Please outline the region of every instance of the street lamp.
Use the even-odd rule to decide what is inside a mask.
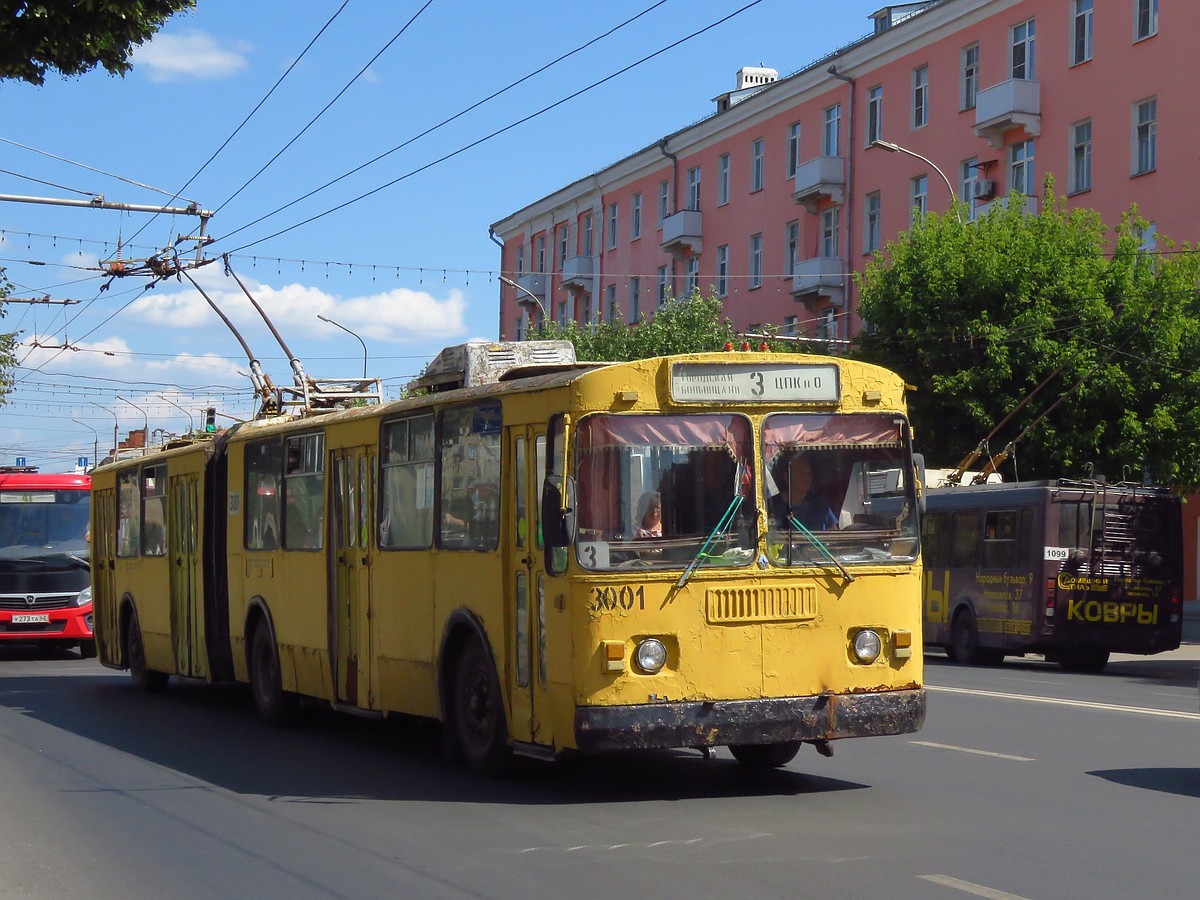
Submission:
[[[541,315],[539,322],[539,334],[543,329],[544,323],[548,317],[547,311],[540,298],[536,295],[513,280],[499,274],[498,280],[507,285],[525,294],[535,303],[539,310]],[[517,302],[523,302],[519,297]]]
[[[81,425],[91,431],[94,436],[94,447],[92,463],[92,467],[94,468],[99,464],[98,451],[98,432],[89,425],[77,419],[73,418],[71,420],[77,424]]]
[[[113,445],[112,450],[113,458],[116,459],[119,457],[118,448],[118,443],[119,439],[118,434],[118,418],[116,412],[94,402],[90,404],[114,416]]]
[[[951,208],[955,210],[961,222],[961,213],[956,206],[958,198],[951,182],[943,170],[928,158],[907,148],[893,142],[877,139],[869,146],[878,147],[889,152],[898,152],[915,158],[929,165],[943,180],[950,194]]]
[[[144,421],[144,433],[142,451],[143,449],[143,456],[146,455],[147,448],[150,438],[150,433],[148,423],[148,416],[145,410],[141,407],[129,400],[118,395],[116,399],[126,403],[139,411],[143,413]]]
[[[194,421],[190,412],[185,408],[176,403],[163,394],[158,394],[157,396],[176,408],[183,412],[187,415],[189,422],[189,434],[195,434]]]
[[[322,314],[318,314],[317,318],[325,322],[335,326],[353,336],[359,341],[363,348],[363,377],[365,380],[368,376],[367,353],[367,347],[364,340],[355,332],[343,325]]]

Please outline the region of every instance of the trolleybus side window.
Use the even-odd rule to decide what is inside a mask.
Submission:
[[[951,562],[952,538],[950,517],[944,514],[928,514],[922,520],[922,549],[926,568],[948,568]]]
[[[440,543],[443,548],[489,550],[498,546],[501,455],[501,406],[497,401],[446,410],[441,417],[441,516]]]
[[[1092,512],[1092,505],[1088,503],[1064,502],[1059,505],[1059,546],[1071,549],[1086,549],[1090,547],[1092,526],[1091,522]]]
[[[264,550],[274,550],[279,548],[280,497],[279,486],[282,457],[281,443],[277,438],[247,445],[245,455],[245,489],[246,507],[244,540],[247,549]]]
[[[989,569],[1011,569],[1017,565],[1017,514],[1015,510],[992,510],[985,513],[983,552],[983,567]]]
[[[132,557],[140,554],[141,542],[141,514],[140,473],[136,468],[120,472],[118,480],[119,519],[117,537],[117,556],[122,557]]]
[[[431,546],[433,531],[434,470],[434,418],[432,414],[423,414],[385,424],[382,435],[382,484],[379,547],[393,549],[425,549]]]
[[[316,433],[287,438],[285,446],[286,462],[284,477],[284,546],[289,549],[320,549],[322,545],[322,526],[324,519],[324,433]]]
[[[982,515],[977,512],[955,512],[953,516],[953,544],[951,564],[953,568],[974,568],[979,564],[979,545],[982,532]]]
[[[166,466],[146,466],[142,471],[143,497],[143,522],[141,548],[142,554],[148,556],[161,556],[165,554],[166,542]]]

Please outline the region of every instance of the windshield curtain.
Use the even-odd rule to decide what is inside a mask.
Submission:
[[[580,421],[575,447],[578,521],[577,560],[588,569],[682,568],[695,560],[702,566],[746,565],[753,558],[755,542],[752,430],[748,419],[737,415],[717,414],[709,415],[592,415]]]
[[[917,522],[910,444],[905,420],[889,414],[785,414],[769,415],[763,426],[764,469],[763,480],[768,516],[768,557],[776,566],[910,562],[918,555]]]

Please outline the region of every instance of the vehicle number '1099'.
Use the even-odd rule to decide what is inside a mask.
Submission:
[[[592,587],[591,612],[601,612],[621,610],[644,609],[645,605],[644,586],[634,587],[626,585],[620,587],[610,586]]]

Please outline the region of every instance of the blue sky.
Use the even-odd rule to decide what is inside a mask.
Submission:
[[[487,228],[510,212],[712,113],[714,96],[732,89],[739,67],[764,64],[786,75],[867,33],[879,0],[613,0],[600,4],[529,1],[517,7],[478,0],[354,0],[331,2],[199,0],[195,11],[177,16],[134,56],[134,70],[123,79],[96,72],[69,80],[51,73],[43,87],[0,82],[0,194],[182,207],[209,209],[207,259],[230,253],[231,268],[264,307],[310,376],[347,377],[362,374],[363,347],[352,335],[316,318],[326,315],[364,339],[371,375],[382,377],[389,399],[442,347],[475,337],[496,338],[499,250]],[[15,389],[0,410],[0,463],[22,456],[45,471],[69,471],[81,457],[138,427],[182,434],[213,403],[227,416],[246,418],[254,409],[242,347],[187,279],[148,286],[141,276],[111,278],[99,268],[116,260],[141,260],[198,228],[195,217],[0,201],[0,258],[16,297],[79,301],[73,305],[8,304],[0,330],[20,332]],[[284,353],[219,261],[191,274],[236,326],[275,383],[292,381]],[[519,125],[514,124],[655,53],[655,57]],[[508,85],[511,89],[438,127]],[[183,242],[179,250],[193,260],[196,244]],[[568,58],[523,81],[566,53]]]

